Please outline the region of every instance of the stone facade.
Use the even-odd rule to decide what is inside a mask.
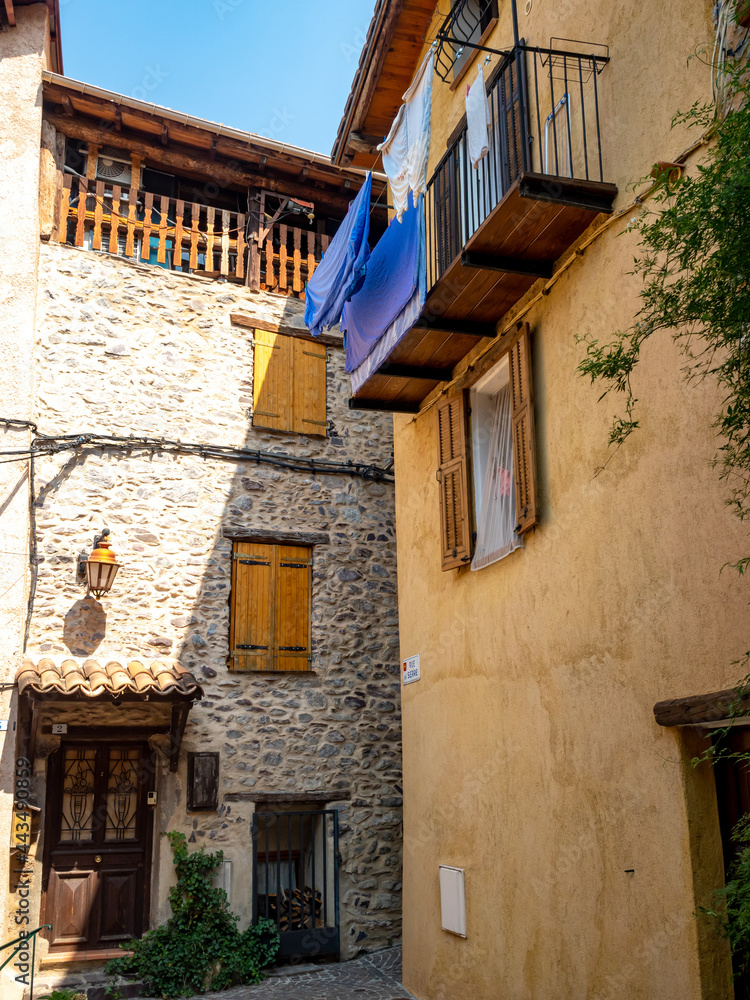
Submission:
[[[401,839],[400,695],[393,485],[344,474],[318,475],[249,462],[223,461],[184,454],[85,448],[38,460],[36,480],[39,569],[28,654],[32,659],[175,660],[192,671],[206,691],[189,716],[177,774],[160,761],[152,888],[152,925],[168,916],[167,894],[172,869],[165,831],[183,829],[192,844],[223,850],[232,865],[230,902],[245,922],[251,915],[250,823],[254,806],[267,793],[328,793],[324,800],[339,811],[342,958],[385,944],[400,935]],[[136,435],[282,452],[310,458],[388,466],[392,458],[391,416],[350,412],[343,349],[327,347],[327,438],[252,429],[253,330],[232,324],[229,314],[236,311],[302,328],[303,303],[53,243],[42,245],[37,308],[36,419],[41,433]],[[230,672],[227,667],[232,535],[261,529],[325,533],[329,542],[313,547],[312,660],[310,673],[273,675]],[[95,602],[76,582],[76,557],[105,523],[122,568],[111,594]],[[186,752],[209,749],[221,752],[218,813],[186,812]],[[55,738],[44,738],[37,763],[37,792],[43,793],[44,759]]]

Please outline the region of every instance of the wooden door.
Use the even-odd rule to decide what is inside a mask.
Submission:
[[[118,742],[76,743],[64,743],[49,760],[45,832],[44,901],[44,922],[53,924],[48,936],[52,950],[70,952],[116,948],[122,942],[141,936],[147,925],[151,851],[152,815],[145,796],[153,784],[153,758],[147,744]]]

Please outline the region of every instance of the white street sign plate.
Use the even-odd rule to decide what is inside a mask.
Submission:
[[[403,660],[402,665],[403,668],[402,673],[404,685],[417,681],[421,679],[420,660],[420,655],[416,654]]]

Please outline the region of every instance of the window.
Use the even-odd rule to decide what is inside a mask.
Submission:
[[[504,357],[471,391],[471,441],[469,437],[469,422],[463,393],[446,397],[437,407],[441,532],[442,570],[455,569],[472,561],[473,543],[476,539],[473,568],[479,569],[506,555],[519,545],[518,537],[533,527],[538,521],[536,486],[530,344],[528,326],[524,327]],[[468,471],[470,446],[473,471],[476,532],[473,536]]]
[[[310,633],[311,577],[312,551],[308,546],[266,544],[251,542],[235,542],[233,549],[230,638],[230,669],[240,671],[305,671],[309,669],[311,652]]]
[[[254,427],[312,435],[326,436],[326,348],[316,342],[301,338],[255,329],[253,401],[253,415],[252,422]]]
[[[467,41],[480,45],[480,40],[487,30],[498,17],[498,5],[497,0],[452,0],[451,5],[454,16],[452,32],[455,39],[454,48],[456,53],[453,72],[456,80],[461,74],[464,66],[477,53],[476,49],[462,43]]]
[[[471,564],[472,570],[480,569],[502,558],[520,546],[521,542],[515,530],[515,491],[513,479],[513,452],[512,409],[508,357],[506,356],[485,375],[470,391],[470,416],[476,538]]]

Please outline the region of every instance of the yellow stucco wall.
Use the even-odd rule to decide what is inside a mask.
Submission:
[[[590,247],[525,318],[531,324],[541,522],[521,550],[482,571],[441,572],[435,411],[395,418],[401,655],[421,654],[422,680],[403,689],[405,794],[404,983],[420,1000],[722,999],[733,995],[726,949],[693,915],[723,876],[713,776],[688,764],[702,737],[658,728],[652,708],[659,699],[720,689],[738,680],[732,664],[747,648],[747,585],[724,565],[747,551],[748,533],[723,505],[726,491],[711,463],[717,444],[711,424],[720,402],[712,384],[684,385],[681,356],[667,334],[647,346],[634,382],[642,427],[597,477],[594,473],[607,457],[607,432],[618,405],[575,373],[584,351],[576,336],[604,337],[629,325],[638,306],[638,280],[628,274],[638,245],[621,221]],[[633,198],[632,184],[658,159],[672,160],[693,138],[669,129],[672,113],[710,95],[709,70],[689,53],[712,38],[708,4],[654,2],[648,6],[534,0],[528,17],[520,10],[521,32],[531,44],[547,45],[552,34],[610,44],[612,61],[600,78],[605,178],[619,184],[618,208]],[[438,864],[466,868],[468,934],[465,940],[441,931]],[[463,111],[464,84],[452,92],[435,78],[431,164],[445,153],[445,140]],[[509,7],[504,5],[491,45],[512,44]]]

